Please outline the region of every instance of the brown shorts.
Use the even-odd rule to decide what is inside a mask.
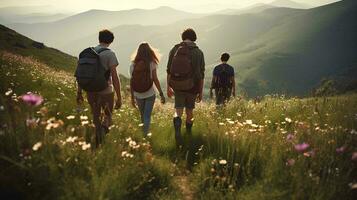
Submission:
[[[87,92],[87,99],[90,105],[92,114],[93,116],[93,122],[96,127],[98,127],[102,125],[108,127],[112,124],[112,115],[114,104],[114,93],[105,94],[101,94],[94,92]],[[103,110],[104,116],[102,113]]]
[[[197,95],[198,94],[195,94],[187,92],[175,91],[175,108],[178,109],[184,109],[182,108],[190,109],[194,109],[195,107],[195,103]]]

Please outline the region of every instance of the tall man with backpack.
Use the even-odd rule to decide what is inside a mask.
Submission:
[[[210,97],[213,98],[213,91],[211,90],[215,90],[216,101],[216,105],[218,106],[223,105],[228,102],[232,94],[233,94],[234,98],[236,94],[235,91],[235,83],[234,72],[234,68],[228,64],[227,63],[230,57],[229,53],[224,53],[221,55],[221,59],[222,63],[214,68],[213,74],[210,91]]]
[[[108,30],[103,30],[99,32],[99,45],[93,48],[93,46],[82,51],[79,56],[78,64],[75,75],[78,84],[77,97],[77,103],[81,104],[84,100],[82,94],[82,90],[86,90],[88,103],[90,104],[91,110],[96,131],[96,148],[103,142],[104,133],[109,133],[109,127],[112,122],[112,114],[114,106],[114,91],[117,97],[115,109],[119,109],[122,104],[120,86],[120,81],[116,69],[119,63],[115,54],[109,47],[114,39],[114,34]]]
[[[168,97],[175,96],[175,108],[176,110],[173,122],[175,130],[175,137],[178,144],[182,143],[181,130],[182,121],[181,117],[185,108],[186,114],[186,132],[190,134],[192,130],[193,122],[193,110],[195,107],[195,102],[199,103],[202,99],[205,67],[204,54],[195,43],[197,37],[195,31],[190,28],[183,31],[181,35],[182,41],[181,43],[174,46],[170,52],[167,67],[167,93]]]

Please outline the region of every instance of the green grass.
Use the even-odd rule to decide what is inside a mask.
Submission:
[[[14,198],[29,199],[219,199],[352,199],[357,192],[348,185],[356,182],[357,162],[352,160],[352,154],[357,151],[357,136],[355,132],[357,128],[357,94],[328,97],[299,99],[276,96],[267,96],[259,102],[236,98],[224,108],[218,109],[208,102],[199,104],[196,109],[193,134],[188,136],[183,129],[185,145],[180,149],[176,148],[172,126],[173,104],[155,105],[151,129],[152,137],[143,140],[138,111],[130,107],[129,101],[125,101],[124,107],[114,113],[114,124],[102,147],[98,149],[90,148],[82,151],[82,142],[93,143],[93,134],[92,125],[81,125],[85,118],[79,116],[90,116],[88,109],[78,112],[75,102],[75,89],[72,75],[54,70],[31,59],[3,52],[0,56],[0,78],[2,82],[0,89],[0,106],[4,106],[0,113],[1,126],[0,133],[0,191],[2,196],[10,195]],[[46,99],[41,106],[32,108],[24,104],[18,97],[28,92],[33,92],[41,95]],[[293,146],[304,141],[311,146],[304,152],[297,152]],[[27,126],[25,120],[32,116],[40,121],[34,126]],[[58,128],[46,129],[52,116]],[[343,153],[337,153],[335,149],[343,146],[347,147]],[[39,142],[43,144],[37,151],[33,150],[34,145]],[[292,159],[296,162],[292,166],[287,165],[287,161]],[[291,141],[287,141],[288,134],[295,136]],[[74,136],[79,137],[73,143],[69,140]],[[186,182],[179,181],[177,177],[184,177]],[[130,140],[141,146],[130,145]],[[187,191],[192,192],[193,197],[186,195]],[[14,91],[9,95],[4,94],[10,90]],[[69,120],[67,116],[75,116]],[[187,188],[185,193],[181,187]]]

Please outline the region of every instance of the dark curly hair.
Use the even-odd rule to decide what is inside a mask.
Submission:
[[[197,40],[197,36],[195,32],[192,28],[187,28],[189,29],[185,29],[182,33],[182,35],[181,33],[182,40],[186,40],[186,39],[190,40],[194,42]]]
[[[230,56],[228,53],[223,53],[221,56],[221,61],[223,62],[227,62],[229,60]]]
[[[114,38],[114,34],[110,31],[106,29],[99,32],[99,42],[102,43],[111,44],[113,42]]]

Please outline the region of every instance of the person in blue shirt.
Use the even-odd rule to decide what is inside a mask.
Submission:
[[[228,102],[232,94],[235,98],[236,93],[235,90],[235,81],[234,74],[235,76],[234,68],[228,64],[227,63],[230,57],[229,53],[224,53],[221,55],[221,59],[222,63],[215,67],[213,73],[213,74],[210,91],[210,97],[213,98],[213,90],[215,90],[216,104],[217,105],[223,105]]]

